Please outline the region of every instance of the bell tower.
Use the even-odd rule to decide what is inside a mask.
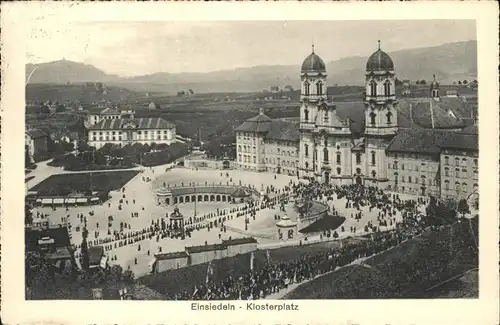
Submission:
[[[397,110],[397,103],[395,91],[395,75],[394,64],[390,56],[381,50],[380,41],[378,41],[378,49],[369,58],[366,65],[365,82],[365,130],[364,134],[366,143],[365,150],[366,173],[365,177],[376,184],[387,180],[387,168],[385,150],[390,141],[396,134],[398,129]]]

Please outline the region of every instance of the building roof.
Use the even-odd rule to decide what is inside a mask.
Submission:
[[[42,130],[36,129],[31,129],[26,131],[26,134],[33,139],[41,138],[43,137],[47,137],[48,135],[44,132]]]
[[[109,107],[107,108],[106,108],[99,113],[102,115],[120,115],[120,113],[117,109]]]
[[[463,134],[474,135],[478,135],[479,133],[477,124],[473,124],[475,125],[472,125],[463,129],[463,130],[458,132],[458,133]]]
[[[433,129],[426,129],[416,128],[414,129],[399,129],[395,137],[391,141],[386,149],[387,152],[395,152],[418,153],[430,154],[432,155],[441,153],[440,143],[441,144],[445,136],[453,132]]]
[[[94,125],[89,128],[91,130],[116,130],[123,129],[125,126],[132,125],[137,129],[170,129],[175,128],[175,125],[167,121],[162,118],[136,118],[134,119],[105,119]]]
[[[157,260],[167,260],[181,258],[186,258],[189,256],[187,252],[185,251],[180,251],[176,252],[172,252],[160,254],[156,254],[154,255]]]
[[[300,138],[299,123],[281,120],[272,120],[269,132],[266,134],[265,139],[272,140],[298,142]]]
[[[101,260],[101,258],[104,254],[104,250],[102,246],[92,246],[88,248],[89,264],[90,265],[99,265]]]
[[[259,114],[251,118],[246,120],[239,126],[235,128],[235,132],[247,132],[264,133],[268,132],[271,128],[271,123],[272,119],[270,118],[261,111]]]
[[[352,101],[348,102],[336,102],[336,112],[338,117],[343,120],[350,120],[350,129],[353,134],[360,134],[364,132],[365,122],[365,105],[363,101]]]
[[[229,246],[234,246],[248,244],[258,243],[258,242],[255,238],[251,237],[247,237],[243,238],[239,238],[224,240],[222,241],[224,245]]]
[[[29,229],[25,230],[25,243],[27,251],[33,251],[38,250],[39,245],[38,242],[41,238],[48,237],[54,239],[54,247],[69,247],[71,244],[68,231],[66,227],[53,227],[55,228],[33,229]]]
[[[478,138],[478,134],[473,134],[474,128],[470,127],[459,132],[451,133],[446,136],[440,144],[440,147],[450,149],[456,149],[465,150],[478,151],[478,145],[479,147]],[[477,132],[477,127],[476,127],[474,132]]]
[[[394,64],[390,56],[379,48],[379,49],[370,56],[367,62],[366,67],[366,71],[383,71],[394,70]]]
[[[227,247],[223,244],[213,244],[209,245],[204,245],[187,247],[185,248],[187,253],[189,254],[205,252],[210,251],[221,250],[225,250]]]
[[[241,188],[238,188],[231,194],[232,196],[237,198],[242,197],[248,197],[249,195],[244,189],[240,187]]]
[[[464,127],[463,121],[455,114],[441,104],[441,102],[430,99],[431,100],[423,100],[413,103],[412,108],[412,121],[424,128],[455,129]]]
[[[277,227],[284,228],[288,228],[295,227],[297,224],[298,223],[293,221],[286,215],[284,215],[276,224]]]
[[[301,72],[326,72],[326,67],[324,62],[316,53],[315,55],[314,50],[303,62],[301,68]]]
[[[133,288],[130,290],[132,295],[135,300],[165,300],[165,296],[164,296],[156,291],[144,285],[140,284],[135,284]]]

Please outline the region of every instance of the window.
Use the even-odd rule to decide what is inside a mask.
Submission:
[[[391,124],[393,122],[391,121],[392,113],[390,112],[389,111],[386,115],[387,120],[387,124]]]
[[[421,181],[422,185],[426,185],[426,176],[424,175],[421,176]]]
[[[306,170],[309,169],[309,163],[307,162],[306,161],[305,166]]]
[[[361,162],[361,153],[356,153],[356,164],[360,164]]]
[[[387,80],[384,84],[384,95],[386,96],[390,96],[391,94],[391,82]]]
[[[477,167],[478,165],[478,160],[476,159],[473,160],[474,167]]]
[[[92,136],[92,141],[96,141],[96,136]]]
[[[305,153],[305,157],[308,157],[309,155],[309,148],[308,144],[306,144],[304,145]]]
[[[341,173],[341,168],[336,168],[337,174],[340,175]]]
[[[478,172],[479,171],[475,170],[473,172],[473,179],[477,180],[478,178]]]
[[[455,158],[455,166],[459,166],[459,158]]]
[[[377,86],[375,81],[372,80],[370,83],[370,92],[371,96],[375,96],[377,95],[376,86]]]
[[[466,167],[467,165],[467,159],[463,158],[462,161],[462,166]]]
[[[329,120],[328,111],[324,111],[324,123],[328,123]]]
[[[408,178],[408,182],[411,183],[412,183],[412,178],[410,175]]]
[[[254,165],[256,162],[256,158],[257,157],[253,156],[253,161]]]
[[[304,94],[305,96],[309,96],[310,92],[310,85],[308,81],[305,81],[304,84]]]
[[[449,176],[449,168],[447,167],[445,167],[445,176]]]
[[[466,193],[467,191],[467,183],[463,182],[465,183],[462,183],[462,191]]]
[[[466,169],[462,169],[462,176],[463,178],[467,178],[467,170]]]
[[[336,162],[337,164],[341,164],[341,154],[342,153],[338,152],[336,154]]]
[[[445,183],[445,190],[449,190],[450,189],[450,185],[448,180],[446,180]]]
[[[394,180],[395,184],[398,184],[398,173],[396,173],[398,172],[394,173]]]
[[[376,173],[373,169],[372,173],[372,177],[375,178],[376,178]]]
[[[238,147],[238,151],[241,152],[242,150],[242,148],[240,144]]]
[[[375,165],[376,162],[375,157],[375,153],[373,150],[371,153],[371,164],[374,165]]]
[[[458,192],[460,192],[460,184],[461,183],[457,182],[455,184],[455,190]]]
[[[393,166],[393,168],[397,170],[398,168],[398,162],[396,161],[394,161]]]
[[[238,157],[238,161],[241,162],[241,154],[239,154]]]
[[[477,192],[478,188],[478,184],[473,184],[473,192]]]
[[[361,169],[359,168],[356,169],[356,174],[360,175],[361,173]]]
[[[324,162],[328,162],[329,160],[328,154],[329,156],[328,149],[326,148],[324,148],[323,152]]]
[[[317,95],[322,95],[323,91],[323,87],[322,82],[318,81],[316,85]]]
[[[376,123],[376,114],[373,112],[371,112],[370,115],[370,123],[371,125],[375,125]]]
[[[445,165],[449,165],[449,157],[447,156],[444,157],[445,163]]]
[[[405,178],[403,174],[402,179],[403,184],[405,182]]]
[[[255,145],[252,149],[252,152],[255,153],[256,151]],[[279,150],[278,148],[278,152],[279,154]]]
[[[317,149],[315,148],[313,152],[313,157],[314,161],[317,161],[318,157],[317,159],[318,156],[317,153]]]
[[[456,168],[455,171],[455,177],[458,177],[456,178],[460,177],[459,173],[460,175],[460,169]]]
[[[308,113],[309,113],[307,109],[307,107],[304,111],[304,120],[307,121],[309,120],[309,116]]]

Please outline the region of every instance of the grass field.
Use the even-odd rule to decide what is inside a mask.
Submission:
[[[118,190],[140,172],[136,171],[114,171],[112,172],[80,173],[63,174],[53,175],[44,180],[30,189],[30,191],[36,191],[41,196],[64,196],[69,194],[74,191],[79,192],[87,192],[91,189],[94,191],[101,192],[114,190]]]
[[[345,217],[328,215],[314,222],[308,226],[300,230],[300,232],[305,234],[308,233],[315,233],[322,232],[325,230],[334,230],[338,228],[343,224],[346,219]]]
[[[450,279],[467,271],[478,267],[478,253],[474,243],[477,239],[477,223],[475,234],[465,222],[443,228],[436,232],[427,230],[423,235],[407,241],[396,247],[366,260],[365,266],[353,265],[341,269],[303,284],[285,296],[284,299],[363,299],[386,298],[424,298],[451,297],[469,298],[478,297],[478,282],[473,273],[465,275],[442,285],[438,285]],[[434,291],[429,289],[438,284]]]

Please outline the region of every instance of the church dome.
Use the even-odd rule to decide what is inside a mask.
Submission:
[[[303,61],[301,68],[301,72],[326,72],[326,69],[324,61],[317,55],[314,52],[314,47],[313,50],[311,54]]]
[[[394,70],[394,64],[390,56],[386,53],[380,49],[380,41],[378,50],[371,55],[368,60],[366,66],[366,71],[383,71]]]
[[[435,89],[439,88],[439,83],[436,79],[436,78],[435,74],[433,77],[433,81],[431,82],[430,87],[431,89]]]

